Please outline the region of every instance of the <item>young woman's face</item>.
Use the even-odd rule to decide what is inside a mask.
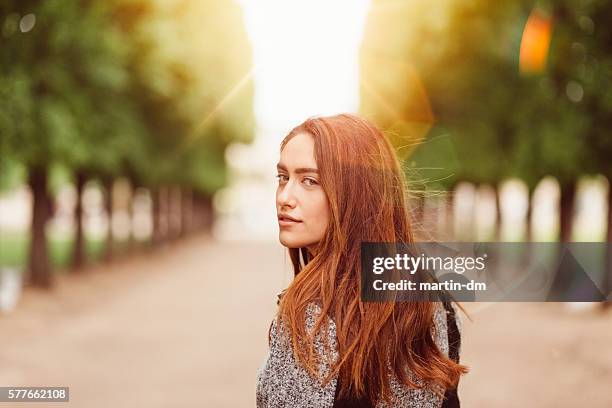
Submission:
[[[289,248],[307,247],[312,250],[323,237],[329,221],[329,210],[327,197],[321,186],[314,153],[314,138],[309,133],[303,132],[292,137],[283,148],[277,168],[278,172],[278,185],[276,195],[276,204],[279,227],[279,239],[281,244]]]

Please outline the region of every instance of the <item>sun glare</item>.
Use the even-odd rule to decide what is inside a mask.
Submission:
[[[359,105],[359,51],[369,0],[308,1],[286,0],[238,0],[244,11],[245,22],[253,51],[254,66],[252,72],[255,94],[254,104],[256,123],[255,141],[250,145],[233,145],[228,149],[227,158],[236,175],[231,186],[219,194],[220,208],[231,202],[244,204],[232,206],[237,212],[222,214],[225,221],[219,235],[226,237],[260,237],[274,238],[277,231],[273,201],[273,163],[277,162],[279,142],[290,129],[310,116],[334,114],[344,112],[357,112]]]

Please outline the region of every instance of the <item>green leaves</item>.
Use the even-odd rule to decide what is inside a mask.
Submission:
[[[425,140],[416,147],[407,161],[417,168],[442,167],[446,169],[432,173],[434,180],[445,173],[454,175],[445,178],[450,186],[457,180],[494,183],[508,177],[519,176],[532,187],[544,176],[551,175],[566,185],[585,173],[602,173],[612,177],[610,131],[612,124],[612,104],[609,90],[612,85],[612,33],[609,22],[612,18],[612,5],[605,1],[566,0],[543,5],[535,1],[515,0],[502,3],[479,0],[472,2],[448,1],[429,8],[426,2],[407,2],[400,7],[385,1],[374,1],[366,30],[363,48],[367,54],[376,51],[377,66],[362,62],[362,78],[365,84],[375,84],[379,95],[364,88],[362,95],[362,112],[369,114],[384,128],[391,128],[388,111],[404,119],[411,105],[430,103],[434,120]],[[519,73],[518,58],[527,18],[535,8],[553,17],[552,40],[544,71],[527,74]],[[405,75],[410,69],[389,71],[382,55],[410,68],[423,87],[426,97],[414,96]],[[442,134],[447,135],[444,146],[434,140]]]
[[[74,2],[70,0],[40,1],[12,2],[1,5],[0,26],[0,55],[2,70],[0,83],[0,154],[26,166],[56,163],[74,171],[84,170],[91,176],[108,177],[127,176],[137,183],[152,186],[177,182],[200,187],[212,193],[226,182],[224,155],[225,146],[236,140],[248,143],[253,135],[252,84],[247,77],[251,67],[250,50],[239,7],[230,0],[208,0],[200,2],[175,3],[158,0],[126,0]],[[19,30],[20,19],[27,13],[35,16],[35,25],[27,33]]]

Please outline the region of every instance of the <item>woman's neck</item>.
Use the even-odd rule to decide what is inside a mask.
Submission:
[[[306,248],[306,249],[308,253],[308,258],[311,259],[315,257],[318,252],[318,249],[316,245],[311,246],[307,247]]]

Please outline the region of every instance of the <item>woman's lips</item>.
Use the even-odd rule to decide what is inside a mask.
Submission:
[[[301,223],[301,221],[285,216],[279,215],[278,218],[279,226],[283,227],[287,227],[295,225]]]

